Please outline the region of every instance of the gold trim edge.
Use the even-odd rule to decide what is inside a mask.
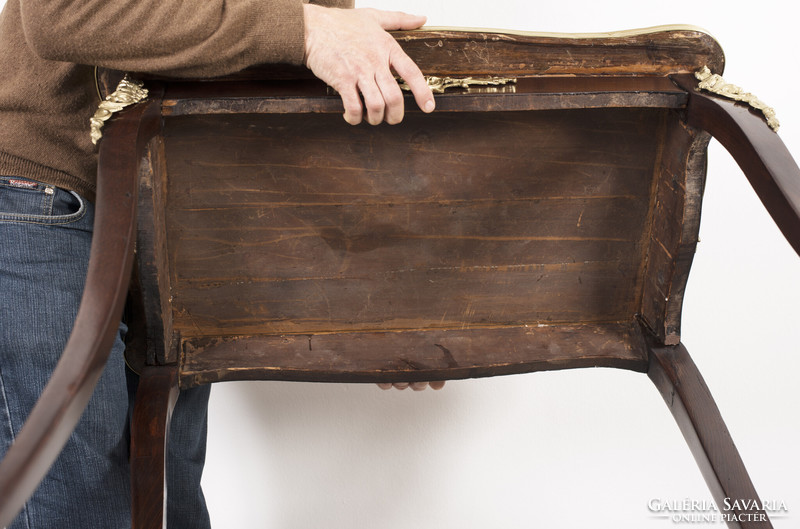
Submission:
[[[698,32],[707,35],[716,41],[712,34],[701,27],[688,24],[670,24],[647,27],[606,32],[596,32],[574,33],[529,31],[509,29],[470,27],[424,26],[410,32],[458,32],[492,34],[498,34],[525,37],[537,37],[571,39],[619,38],[672,31],[689,32]]]
[[[119,83],[114,91],[110,94],[101,102],[92,118],[90,118],[90,133],[92,142],[95,146],[102,137],[102,129],[105,123],[113,114],[122,110],[127,107],[140,102],[147,98],[149,91],[144,87],[142,82],[132,79],[126,74]]]
[[[705,66],[695,73],[695,78],[699,81],[698,86],[698,90],[704,90],[722,97],[746,103],[753,108],[762,112],[767,123],[773,131],[778,131],[780,124],[774,109],[766,104],[751,93],[744,91],[741,87],[729,83],[718,74],[713,74],[707,66]]]

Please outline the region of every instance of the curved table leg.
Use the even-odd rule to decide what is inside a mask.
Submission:
[[[118,328],[128,288],[136,231],[135,222],[139,150],[133,148],[143,131],[142,123],[151,123],[159,105],[143,104],[132,108],[108,127],[106,142],[101,146],[95,221],[88,272],[80,307],[69,340],[49,381],[19,434],[0,465],[0,528],[10,524],[51,467],[77,423],[103,370]]]
[[[133,417],[131,444],[132,522],[133,529],[160,529],[166,526],[166,456],[171,416],[179,394],[178,385],[177,366],[165,366],[163,367],[148,367],[143,370],[137,391]]]
[[[649,344],[650,357],[648,375],[659,390],[680,428],[705,479],[721,513],[731,518],[727,523],[729,528],[756,529],[767,529],[772,527],[766,512],[760,509],[737,509],[725,510],[725,499],[729,498],[729,505],[738,498],[740,506],[745,499],[748,505],[761,503],[734,443],[709,390],[697,368],[683,345],[665,346]]]
[[[717,139],[730,153],[742,170],[767,210],[792,247],[800,256],[800,169],[780,137],[769,127],[762,117],[746,105],[696,90],[697,81],[691,74],[672,75],[673,81],[688,92],[687,123],[691,126],[705,130]]]

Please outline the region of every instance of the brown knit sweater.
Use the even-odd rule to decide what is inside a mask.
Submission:
[[[229,74],[255,64],[274,63],[302,64],[304,52],[303,0],[88,0],[78,3],[68,0],[8,0],[0,16],[0,174],[26,177],[76,191],[93,201],[96,184],[96,149],[90,141],[89,120],[99,103],[94,80],[94,65],[126,71],[158,73],[178,77],[205,77]],[[352,7],[352,0],[320,0],[313,2],[329,6]]]

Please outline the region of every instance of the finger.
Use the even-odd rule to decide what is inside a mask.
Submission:
[[[430,387],[434,390],[438,390],[442,389],[445,385],[445,381],[433,381],[429,383]]]
[[[385,103],[384,118],[388,124],[396,124],[401,122],[404,116],[404,99],[400,88],[394,77],[388,69],[384,69],[376,75],[376,79],[383,98]]]
[[[410,384],[411,383],[403,382],[396,382],[398,383],[393,383],[394,388],[398,389],[399,390],[403,390],[407,388]]]
[[[392,384],[390,383],[377,383],[377,385],[380,389],[384,390],[388,390],[392,388]]]
[[[426,389],[428,385],[428,382],[414,382],[410,384],[410,386],[413,391],[422,391]]]
[[[410,30],[419,28],[425,24],[427,17],[423,16],[410,14],[398,11],[388,11],[376,10],[375,15],[379,23],[384,30]]]
[[[362,94],[367,115],[367,121],[372,125],[378,125],[384,120],[385,102],[382,94],[374,78],[364,78],[359,81],[358,87]]]
[[[344,118],[346,122],[352,125],[357,125],[362,121],[363,110],[361,100],[355,87],[354,86],[347,89],[338,89],[344,108]]]
[[[418,66],[405,53],[401,48],[397,45],[390,55],[390,64],[400,76],[409,86],[420,109],[427,113],[432,112],[435,108],[435,103],[433,94]]]

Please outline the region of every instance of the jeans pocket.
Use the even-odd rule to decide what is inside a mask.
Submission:
[[[86,201],[78,194],[30,179],[10,176],[0,176],[0,222],[6,222],[54,225],[61,225],[73,223],[80,220],[85,216],[87,209]]]

